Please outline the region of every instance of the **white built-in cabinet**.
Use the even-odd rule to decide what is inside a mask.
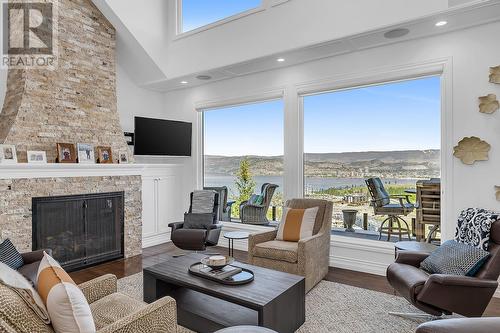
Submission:
[[[143,207],[142,216],[143,225],[142,230],[142,234],[143,248],[152,246],[164,243],[170,240],[170,232],[169,223],[183,221],[184,205],[184,201],[182,195],[182,171],[179,166],[162,164],[148,166],[143,170],[142,179],[142,203]]]

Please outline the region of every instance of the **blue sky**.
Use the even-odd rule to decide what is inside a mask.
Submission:
[[[214,22],[250,9],[258,7],[261,3],[261,0],[182,0],[183,26],[183,31],[189,31]]]
[[[304,97],[304,149],[306,153],[374,151],[440,149],[440,81],[439,76],[421,79],[322,94]],[[273,101],[208,111],[204,113],[205,127],[205,154],[230,156],[247,155],[261,155],[270,156],[283,154],[283,101]]]

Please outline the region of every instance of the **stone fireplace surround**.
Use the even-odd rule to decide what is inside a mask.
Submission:
[[[77,165],[51,164],[35,166],[23,164],[8,166],[0,166],[0,237],[5,238],[10,238],[19,251],[23,252],[32,251],[32,198],[65,195],[71,195],[123,191],[125,192],[124,244],[124,257],[131,257],[142,253],[142,223],[141,176],[144,166],[139,164],[121,165]]]

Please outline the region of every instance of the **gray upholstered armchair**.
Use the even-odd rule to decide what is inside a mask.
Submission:
[[[276,230],[250,235],[248,243],[248,256],[250,264],[303,276],[305,277],[306,293],[325,277],[328,272],[330,253],[330,239],[332,208],[332,203],[326,200],[308,199],[294,199],[286,202],[286,207],[297,209],[303,209],[319,207],[313,231],[313,236],[296,242],[280,241],[275,239],[277,234]]]
[[[240,218],[242,223],[253,224],[258,224],[265,225],[269,224],[269,220],[267,218],[267,213],[273,196],[275,191],[279,186],[274,184],[266,183],[261,186],[261,192],[260,196],[253,195],[250,200],[242,202],[240,205]],[[255,202],[258,197],[262,198],[261,202]]]

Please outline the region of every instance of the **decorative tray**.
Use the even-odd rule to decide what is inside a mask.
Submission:
[[[217,270],[212,269],[200,262],[197,262],[189,267],[189,273],[207,279],[223,284],[228,285],[239,285],[246,284],[254,280],[254,275],[252,271],[247,269],[235,266],[229,265],[225,268],[235,268],[242,271],[228,277],[219,277],[217,274]]]

